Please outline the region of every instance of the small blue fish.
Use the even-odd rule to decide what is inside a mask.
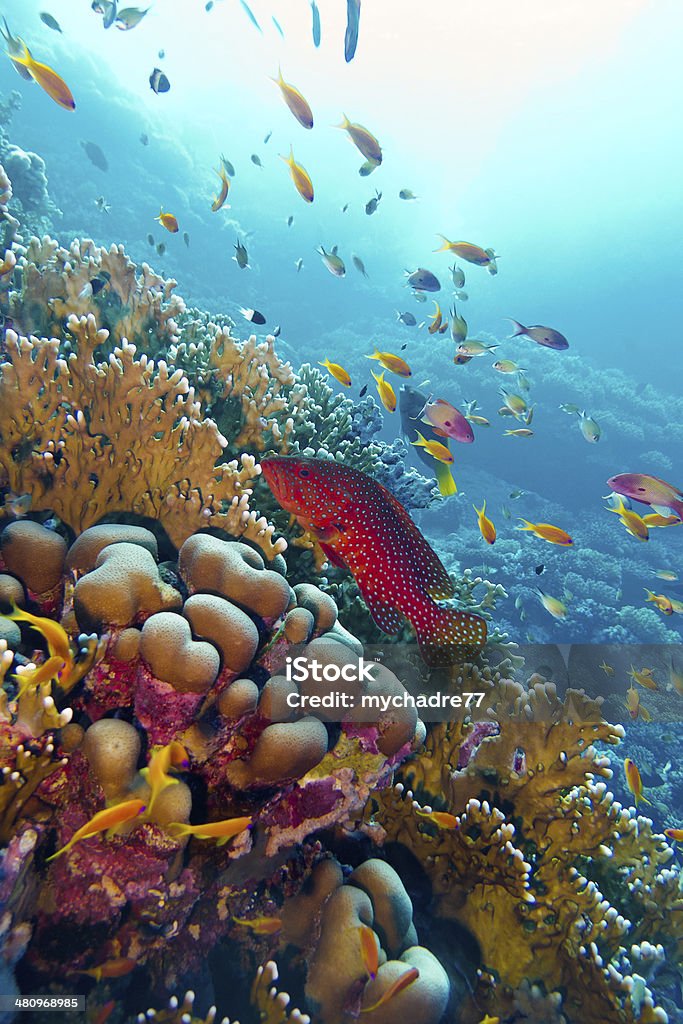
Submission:
[[[321,38],[321,34],[320,13],[315,0],[311,0],[312,24],[312,32],[314,45],[316,48],[320,46]]]
[[[355,55],[358,39],[359,24],[361,0],[347,0],[347,25],[345,37],[345,59],[347,63],[351,61]]]
[[[273,14],[272,19],[274,25],[283,40],[285,36],[283,29]]]
[[[263,34],[261,27],[247,3],[243,0],[240,0],[240,4],[247,15],[249,19],[258,31]]]

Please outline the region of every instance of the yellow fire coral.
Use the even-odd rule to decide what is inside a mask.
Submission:
[[[662,836],[653,835],[651,823],[616,804],[601,778],[610,779],[609,759],[598,754],[592,742],[618,743],[624,731],[602,719],[599,702],[571,689],[561,700],[554,687],[533,676],[528,689],[488,667],[482,672],[472,669],[463,689],[484,692],[484,699],[465,722],[438,724],[431,729],[423,752],[406,765],[401,776],[405,783],[372,798],[365,828],[384,840],[404,843],[419,860],[431,881],[435,916],[464,926],[479,945],[481,962],[476,1004],[504,1018],[514,1012],[516,997],[524,987],[538,985],[543,993],[565,992],[562,1010],[569,1020],[592,1024],[657,1021],[666,1019],[647,997],[639,1007],[630,998],[622,947],[645,940],[662,942],[673,958],[680,956],[683,940],[683,905],[674,874],[665,867],[672,854]],[[628,905],[612,906],[599,889],[623,893],[625,871],[629,880]],[[457,1019],[465,1024],[480,1020],[481,1014],[471,1003]],[[445,819],[431,814],[434,803],[448,811]]]
[[[95,350],[107,341],[108,333],[98,329],[94,316],[68,318],[67,328],[77,347],[67,361],[60,357],[58,340],[20,338],[8,330],[6,342],[10,362],[0,366],[0,405],[4,411],[0,428],[0,483],[18,494],[31,493],[33,510],[50,509],[78,533],[113,511],[130,511],[159,520],[177,547],[196,529],[211,525],[256,542],[270,559],[287,545],[284,540],[273,541],[273,527],[248,508],[253,483],[261,472],[252,455],[243,454],[240,460],[216,464],[227,443],[212,420],[202,417],[200,406],[181,370],[172,371],[162,360],[157,364],[144,355],[137,358],[135,346],[123,340],[106,362],[95,363]]]

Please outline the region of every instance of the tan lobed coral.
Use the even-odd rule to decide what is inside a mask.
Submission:
[[[10,362],[0,365],[0,403],[4,412],[0,428],[0,483],[19,494],[30,493],[34,510],[51,509],[78,534],[111,512],[128,511],[158,519],[177,546],[199,527],[211,525],[254,541],[270,559],[287,545],[283,540],[273,541],[273,527],[248,508],[253,483],[261,471],[253,456],[244,454],[228,463],[216,463],[227,443],[212,420],[202,417],[201,408],[181,370],[171,371],[162,360],[157,364],[144,355],[136,359],[136,347],[124,340],[105,362],[95,363],[95,350],[107,341],[107,331],[98,330],[94,316],[69,318],[67,326],[77,350],[66,360],[60,357],[58,340],[20,338],[11,330],[6,335]]]
[[[607,1020],[620,1024],[666,1020],[648,996],[638,1008],[632,1001],[626,947],[646,940],[660,942],[674,961],[680,957],[683,938],[683,905],[675,873],[666,867],[673,854],[662,836],[654,835],[651,823],[615,803],[603,780],[612,777],[608,759],[598,754],[592,743],[618,744],[624,730],[603,720],[599,702],[571,689],[561,700],[553,685],[533,676],[528,689],[509,678],[511,664],[503,663],[497,671],[472,669],[460,680],[464,689],[485,694],[481,704],[466,720],[432,726],[423,751],[404,767],[398,786],[372,799],[365,824],[374,838],[402,843],[417,857],[431,882],[435,918],[456,923],[475,938],[480,954],[476,1005],[470,1005],[457,1020],[469,1024],[480,1019],[479,1007],[504,1017],[513,1013],[529,987],[547,995],[571,1024],[603,1024]],[[624,904],[614,906],[602,894],[600,884],[611,893],[624,892]],[[447,817],[429,818],[434,806]]]

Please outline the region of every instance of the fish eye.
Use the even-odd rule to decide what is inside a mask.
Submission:
[[[299,472],[300,477],[307,478],[310,474],[310,470],[309,470],[305,468],[301,468]]]

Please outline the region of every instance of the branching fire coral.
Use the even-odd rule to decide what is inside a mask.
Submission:
[[[114,511],[126,511],[158,519],[177,546],[197,527],[212,525],[255,541],[270,558],[285,546],[284,541],[273,541],[273,527],[248,509],[253,483],[260,471],[252,455],[243,454],[240,460],[216,464],[227,443],[212,420],[202,418],[200,405],[181,370],[171,372],[164,362],[156,364],[145,355],[136,358],[136,347],[123,340],[106,362],[95,363],[94,351],[108,340],[107,331],[97,329],[93,315],[68,320],[68,329],[77,349],[66,360],[61,357],[57,340],[19,338],[12,330],[7,335],[7,349],[11,362],[3,364],[0,373],[0,403],[4,411],[0,431],[0,481],[17,494],[31,493],[33,509],[51,509],[77,533]]]
[[[477,941],[481,965],[475,998],[490,1014],[509,1015],[523,986],[540,986],[539,992],[562,993],[561,1011],[572,1024],[603,1024],[607,1020],[623,1023],[666,1020],[648,996],[637,1009],[630,997],[632,987],[623,965],[624,943],[659,940],[673,957],[680,957],[683,906],[676,874],[665,867],[673,855],[663,838],[652,833],[651,823],[616,805],[602,780],[612,777],[608,759],[598,754],[593,743],[618,743],[624,731],[603,721],[599,703],[572,689],[561,700],[553,685],[532,676],[528,689],[509,678],[511,663],[503,663],[495,670],[472,670],[464,688],[485,693],[481,708],[473,709],[470,720],[437,725],[429,731],[424,751],[402,769],[403,784],[374,798],[375,812],[367,821],[372,834],[381,825],[380,837],[408,846],[429,876],[436,918],[456,922]],[[468,1023],[482,1016],[473,1005],[458,1019]],[[445,819],[432,815],[433,805],[445,811]],[[612,896],[605,900],[599,884]]]

